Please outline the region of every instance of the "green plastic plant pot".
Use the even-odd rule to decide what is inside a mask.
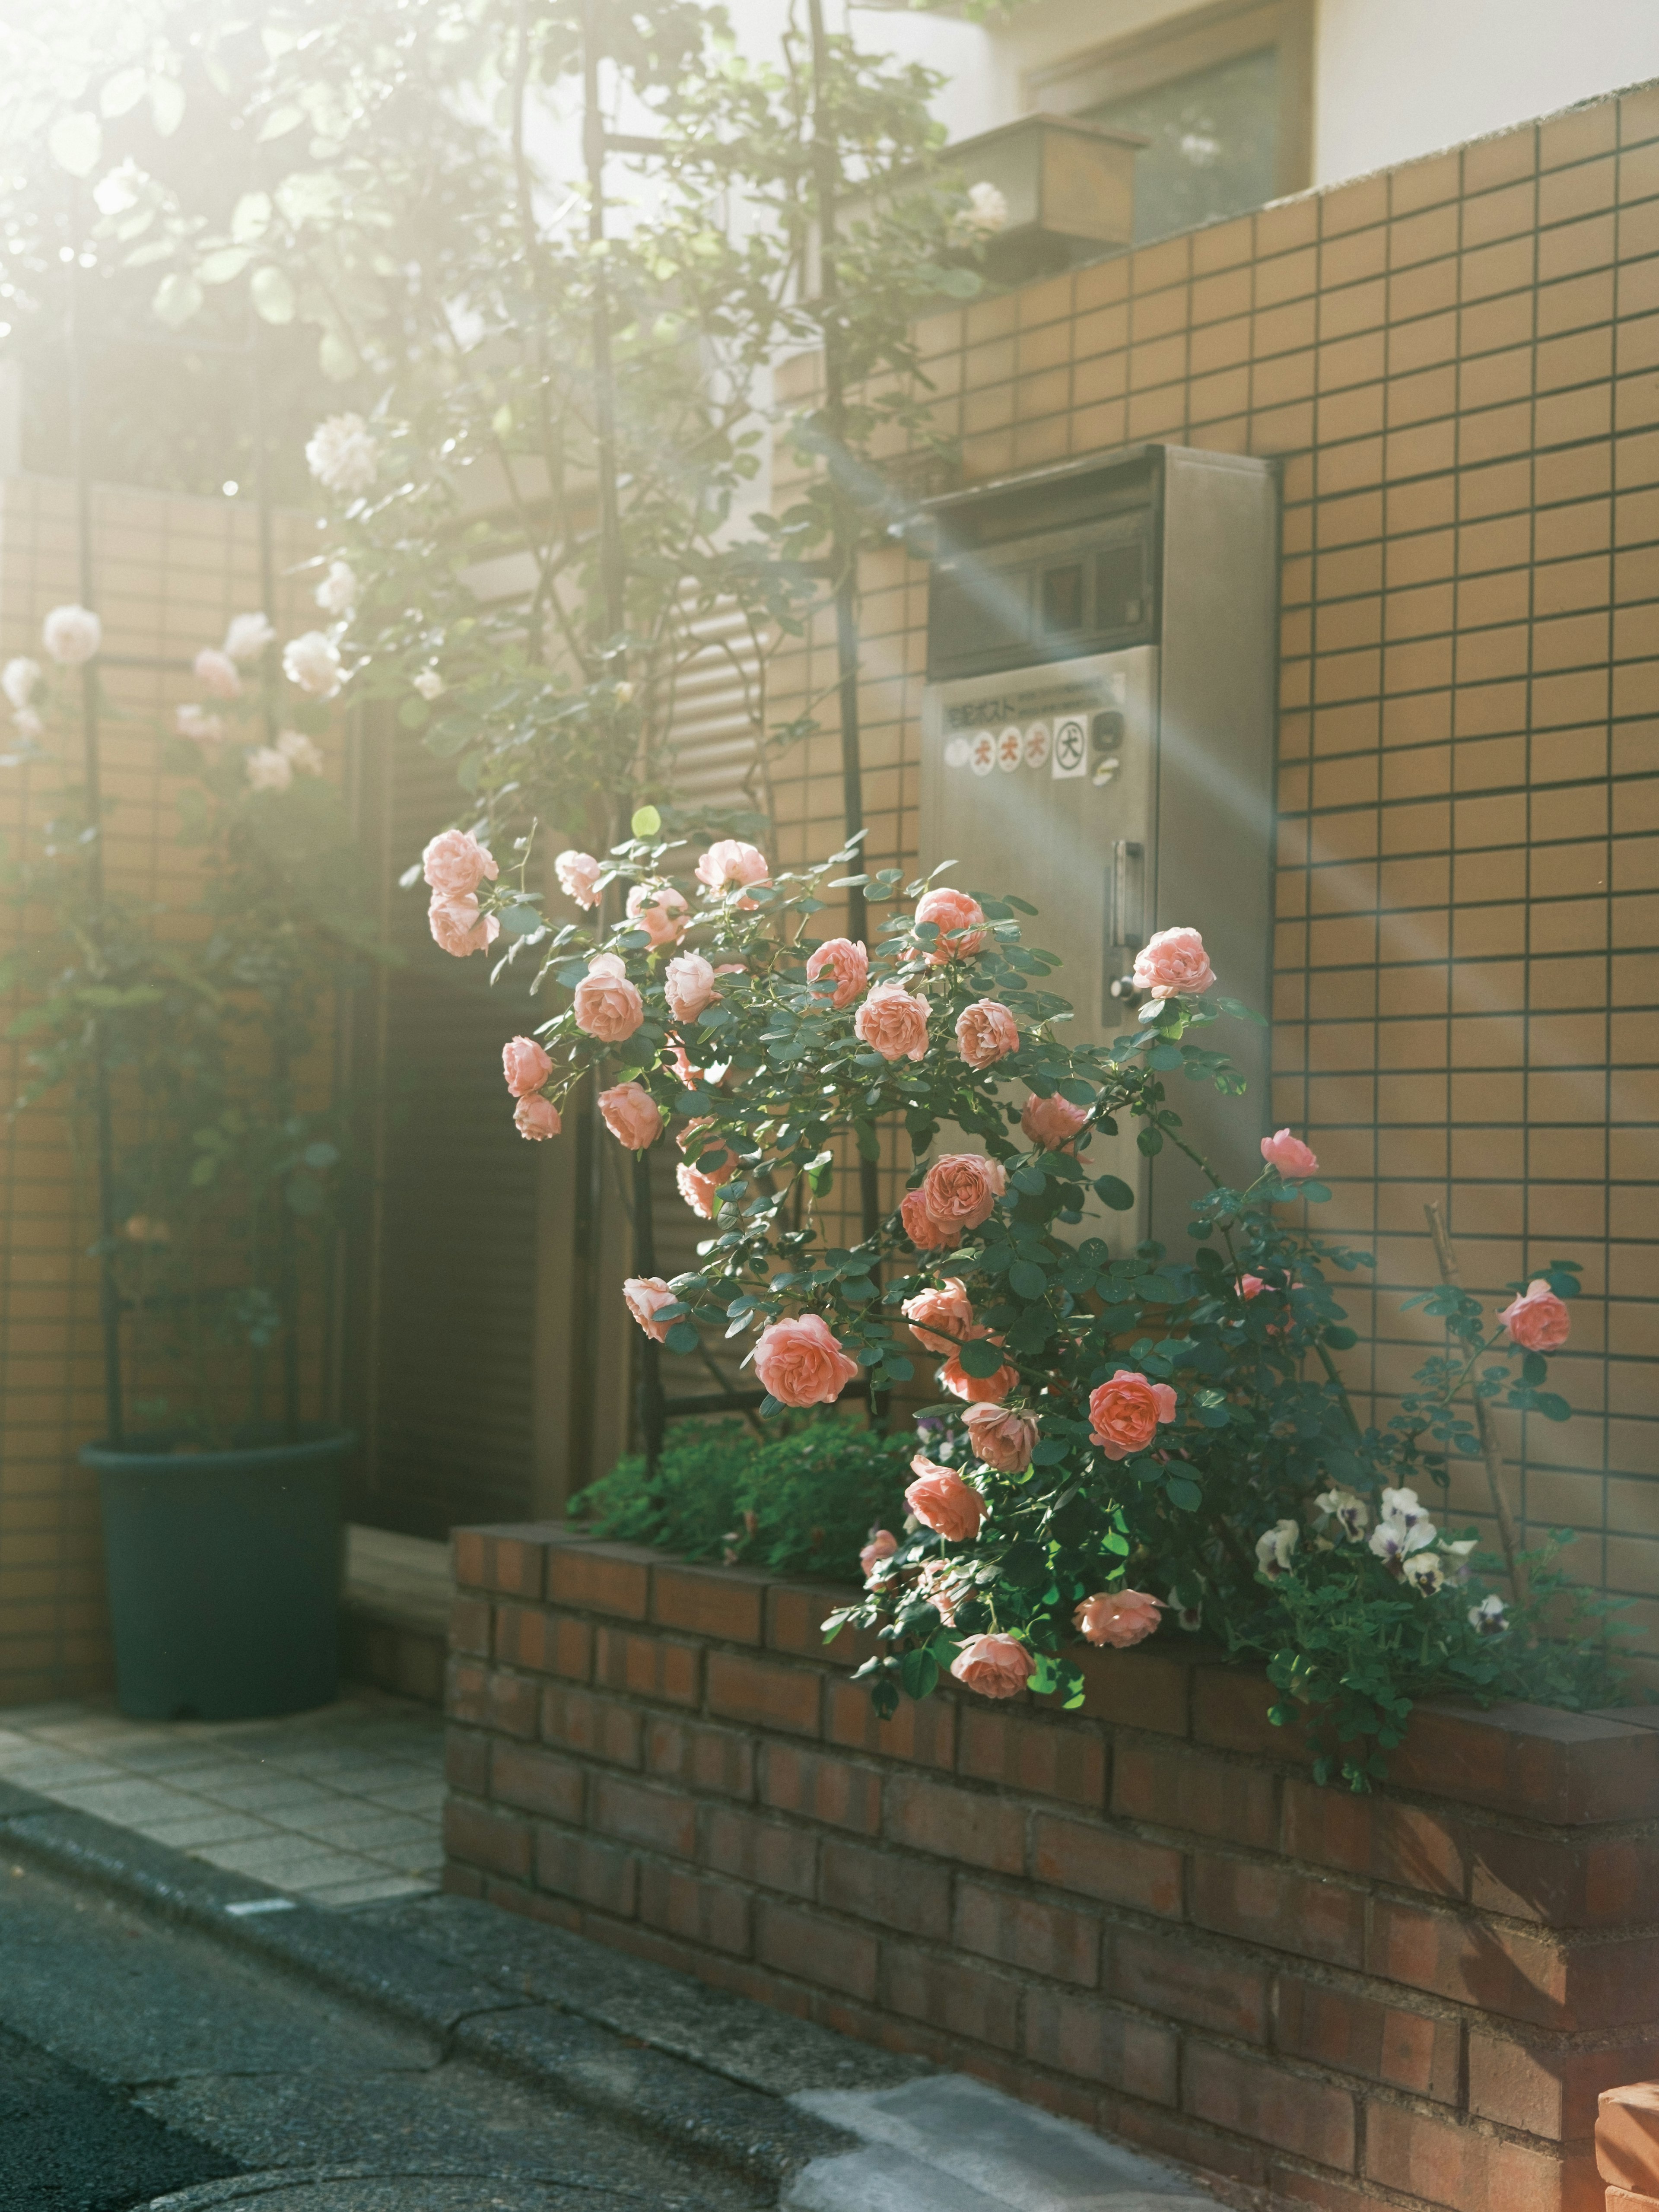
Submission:
[[[94,1443],[82,1449],[81,1462],[99,1474],[119,1710],[131,1717],[223,1721],[275,1716],[325,1705],[338,1693],[338,1612],[343,1577],[342,1462],[354,1440],[348,1431],[308,1430],[295,1443],[263,1443],[211,1452],[177,1452],[165,1438],[138,1438],[118,1449]]]

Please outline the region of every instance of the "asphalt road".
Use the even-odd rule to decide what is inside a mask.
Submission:
[[[627,2129],[467,2062],[447,2058],[429,2041],[264,1967],[258,1960],[17,1863],[0,1862],[0,2212],[132,2212],[164,2203],[171,2212],[247,2206],[251,2212],[750,2212],[771,2198],[734,2179]]]

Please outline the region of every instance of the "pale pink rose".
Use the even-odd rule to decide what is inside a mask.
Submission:
[[[1170,1385],[1152,1382],[1137,1371],[1119,1370],[1110,1380],[1097,1386],[1091,1394],[1089,1401],[1092,1441],[1099,1445],[1108,1458],[1117,1461],[1145,1449],[1152,1439],[1158,1424],[1174,1421],[1176,1407],[1176,1392]]]
[[[665,997],[676,1020],[690,1024],[720,997],[714,988],[715,973],[710,963],[698,953],[684,953],[668,961],[664,979]]]
[[[676,1169],[677,1187],[684,1202],[704,1220],[713,1220],[719,1204],[719,1188],[726,1177],[704,1175],[683,1162]]]
[[[900,1213],[905,1234],[918,1249],[951,1249],[961,1243],[963,1232],[959,1227],[938,1222],[929,1212],[922,1188],[907,1191],[901,1200]]]
[[[894,1555],[900,1547],[899,1540],[893,1533],[884,1528],[878,1528],[872,1532],[871,1540],[859,1552],[860,1565],[867,1587],[872,1582],[877,1568]]]
[[[1136,957],[1133,972],[1133,983],[1158,1000],[1183,994],[1196,995],[1211,989],[1216,980],[1199,932],[1188,927],[1179,926],[1155,933]]]
[[[609,1131],[629,1149],[641,1152],[657,1139],[665,1126],[662,1114],[647,1090],[638,1083],[630,1081],[601,1091],[597,1103]]]
[[[941,1559],[933,1559],[924,1563],[914,1585],[915,1594],[933,1606],[942,1623],[948,1626],[955,1624],[957,1607],[966,1593],[964,1586],[955,1573],[950,1562]]]
[[[517,1098],[539,1091],[552,1072],[553,1061],[539,1043],[530,1038],[520,1036],[510,1040],[503,1048],[503,1069],[507,1089]]]
[[[453,829],[440,834],[428,843],[422,854],[422,872],[428,886],[447,898],[461,897],[476,891],[482,878],[496,879],[499,872],[496,861],[470,832]]]
[[[924,996],[910,994],[896,980],[875,985],[860,1007],[854,1019],[854,1032],[862,1042],[890,1062],[906,1057],[917,1062],[926,1055],[929,1002]]]
[[[702,1116],[689,1121],[677,1134],[676,1142],[687,1158],[701,1159],[703,1155],[723,1146],[725,1157],[712,1168],[701,1167],[696,1170],[702,1182],[712,1187],[720,1187],[736,1173],[738,1162],[730,1142],[720,1133],[713,1116]]]
[[[700,856],[694,871],[696,880],[714,892],[725,892],[769,882],[769,866],[764,856],[753,846],[738,839],[718,840]],[[754,901],[741,897],[737,903],[744,908],[753,908]]]
[[[1035,1146],[1056,1154],[1075,1152],[1074,1140],[1088,1119],[1091,1109],[1063,1100],[1057,1093],[1043,1097],[1033,1094],[1025,1100],[1021,1115],[1021,1129]]]
[[[1018,1028],[1008,1009],[994,1000],[981,1000],[965,1008],[957,1019],[956,1030],[958,1049],[964,1062],[976,1070],[988,1067],[1018,1050],[1019,1043]]]
[[[1305,1180],[1318,1173],[1318,1158],[1309,1147],[1286,1127],[1260,1141],[1262,1158],[1286,1182]]]
[[[500,923],[495,915],[482,916],[477,897],[471,894],[447,896],[435,890],[428,906],[428,923],[433,938],[444,951],[458,957],[485,950],[499,934]]]
[[[653,951],[678,941],[690,918],[690,908],[684,896],[671,886],[635,884],[629,893],[626,909],[629,920],[648,935]]]
[[[953,1470],[918,1453],[910,1462],[915,1479],[903,1493],[909,1513],[921,1524],[950,1541],[970,1540],[976,1535],[985,1512],[985,1499]]]
[[[1034,1418],[993,1403],[971,1404],[963,1418],[976,1457],[996,1472],[1008,1474],[1022,1473],[1030,1466],[1038,1434],[1038,1424]]]
[[[939,1384],[952,1395],[969,1403],[1000,1404],[1019,1382],[1018,1369],[1006,1362],[990,1376],[983,1377],[968,1375],[961,1365],[959,1355],[954,1352],[937,1372]]]
[[[964,1640],[949,1671],[968,1687],[991,1698],[1006,1698],[1024,1692],[1037,1664],[1034,1655],[1026,1645],[1009,1635],[993,1633],[975,1636]]]
[[[97,614],[75,603],[52,608],[45,617],[42,626],[43,646],[53,660],[63,665],[81,665],[98,654],[101,642],[101,621]]]
[[[554,862],[556,878],[562,892],[582,908],[591,910],[599,905],[601,895],[597,879],[604,873],[604,864],[586,853],[572,848],[559,853]]]
[[[834,987],[828,1001],[834,1009],[843,1010],[854,1002],[865,989],[868,975],[868,956],[865,944],[842,938],[823,942],[816,947],[807,961],[805,972],[809,983],[816,983],[828,970]]]
[[[638,1029],[645,1016],[639,992],[627,976],[624,963],[617,955],[598,955],[590,961],[588,974],[574,988],[573,1006],[576,1026],[601,1042],[614,1043],[624,1041]]]
[[[923,957],[929,964],[941,964],[952,958],[967,959],[977,954],[985,942],[984,913],[978,902],[965,892],[949,887],[939,887],[925,893],[915,908],[915,924],[934,924],[940,934],[927,941]]]
[[[975,1327],[974,1310],[963,1281],[948,1278],[941,1286],[927,1288],[902,1304],[902,1310],[915,1340],[928,1351],[947,1356],[964,1338],[985,1334]]]
[[[561,1132],[561,1118],[551,1101],[538,1093],[518,1098],[514,1114],[515,1125],[523,1138],[538,1140],[556,1137]]]
[[[195,655],[193,672],[198,681],[210,696],[225,700],[236,699],[242,692],[241,679],[234,660],[226,653],[212,647],[204,647]]]
[[[1080,1635],[1093,1645],[1126,1649],[1145,1639],[1157,1629],[1163,1601],[1139,1591],[1126,1589],[1113,1593],[1097,1593],[1087,1598],[1075,1608],[1074,1623]]]
[[[981,1155],[945,1155],[930,1167],[921,1187],[927,1212],[939,1224],[961,1231],[971,1231],[987,1220],[1006,1187],[1006,1175],[1000,1164]]]
[[[1569,1340],[1570,1319],[1567,1305],[1551,1289],[1546,1279],[1534,1279],[1522,1295],[1516,1297],[1498,1317],[1514,1343],[1528,1352],[1547,1352],[1557,1350]]]
[[[754,1350],[754,1365],[757,1377],[772,1397],[785,1406],[799,1407],[833,1402],[858,1374],[857,1363],[846,1355],[837,1340],[820,1316],[805,1315],[774,1322],[763,1331]]]
[[[678,1296],[661,1278],[628,1279],[623,1285],[623,1294],[630,1315],[648,1337],[659,1343],[664,1342],[673,1322],[659,1321],[656,1317],[659,1307],[678,1302]]]
[[[1253,1273],[1246,1273],[1240,1278],[1238,1286],[1239,1295],[1247,1302],[1252,1301],[1267,1287],[1263,1279]]]

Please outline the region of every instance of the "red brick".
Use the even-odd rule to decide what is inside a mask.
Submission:
[[[530,1821],[452,1796],[446,1803],[444,1816],[444,1841],[447,1857],[473,1867],[520,1880],[528,1880],[532,1862],[532,1839]]]
[[[1104,1804],[1106,1772],[1105,1740],[1098,1726],[1074,1717],[1046,1722],[1017,1713],[1001,1713],[968,1705],[960,1711],[957,1770],[965,1776],[1094,1808]]]
[[[774,1808],[868,1836],[877,1832],[880,1824],[880,1775],[877,1770],[830,1755],[806,1751],[784,1742],[769,1742],[763,1747],[760,1791],[763,1801]]]
[[[1276,2047],[1286,2053],[1344,2072],[1360,2075],[1413,2094],[1451,2105],[1459,2100],[1460,2031],[1455,2019],[1424,2014],[1286,1974],[1278,1984]]]
[[[1145,1935],[1123,1929],[1108,1932],[1102,1984],[1106,1994],[1150,2011],[1259,2044],[1266,2041],[1268,2014],[1267,1980],[1263,1969],[1251,1960],[1233,1956],[1217,1947],[1188,1942],[1164,1933]]]
[[[570,1540],[557,1523],[500,1524],[453,1531],[452,1558],[455,1583],[538,1601],[544,1593],[547,1557],[553,1545]]]
[[[724,1651],[711,1651],[708,1658],[708,1707],[711,1713],[758,1727],[771,1727],[813,1736],[819,1733],[823,1681],[817,1672]]]
[[[491,1606],[488,1598],[458,1594],[451,1601],[447,1649],[452,1652],[487,1659],[490,1656]]]
[[[481,1660],[452,1656],[446,1667],[445,1712],[449,1719],[487,1727],[490,1717],[489,1694],[489,1669]]]
[[[645,1766],[649,1772],[690,1788],[748,1800],[754,1796],[755,1748],[751,1738],[737,1731],[686,1720],[653,1716],[647,1717],[644,1742]]]
[[[1362,2185],[1357,2186],[1274,2163],[1270,2169],[1271,2201],[1277,2206],[1312,2207],[1316,2212],[1393,2212],[1398,2200],[1384,2198]]]
[[[764,1577],[738,1569],[659,1562],[652,1577],[651,1619],[658,1624],[709,1637],[753,1644],[762,1642]]]
[[[475,1869],[451,1863],[443,1868],[441,1886],[444,1893],[459,1895],[482,1899],[485,1892],[485,1877]]]
[[[1553,2039],[1525,2042],[1474,2021],[1468,2030],[1468,2107],[1474,2115],[1553,2141],[1581,2140],[1595,2132],[1601,2094],[1632,2082],[1652,2079],[1659,2070],[1659,2038],[1650,2034],[1628,2044],[1586,2051],[1562,2045]]]
[[[997,1888],[963,1875],[957,1878],[953,1940],[957,1947],[1017,1967],[1028,1973],[1087,1988],[1096,1987],[1099,1978],[1101,1929],[1098,1917],[1045,1902],[1020,1892]]]
[[[1007,1874],[1018,1874],[1024,1869],[1025,1817],[1023,1809],[997,1796],[901,1774],[891,1778],[887,1785],[884,1826],[888,1839],[945,1858]]]
[[[499,1604],[495,1607],[495,1655],[498,1662],[584,1682],[591,1674],[593,1632],[588,1622],[548,1608]]]
[[[826,1735],[836,1746],[879,1753],[906,1763],[949,1770],[954,1765],[957,1708],[953,1700],[939,1695],[921,1701],[903,1698],[893,1717],[884,1722],[876,1717],[868,1691],[860,1685],[830,1680]]]
[[[696,1855],[696,1808],[692,1802],[678,1793],[602,1772],[594,1777],[590,1826],[596,1832],[648,1849],[689,1859]]]
[[[650,1573],[658,1555],[642,1547],[614,1544],[589,1543],[580,1546],[554,1548],[549,1557],[547,1595],[557,1605],[639,1620],[647,1618]]]
[[[1659,2081],[1645,2081],[1608,2087],[1600,2097],[1595,2138],[1598,2169],[1604,2180],[1627,2191],[1659,2196]]]
[[[1650,1819],[1659,1814],[1659,1733],[1595,1717],[1525,1704],[1479,1710],[1420,1705],[1413,1712],[1405,1741],[1390,1757],[1390,1778],[1399,1786],[1510,1811],[1528,1820],[1561,1825]]]
[[[1152,1650],[1118,1651],[1102,1650],[1074,1654],[1085,1683],[1085,1714],[1113,1724],[1182,1736],[1188,1735],[1190,1688],[1193,1662],[1188,1657]]]
[[[1560,1928],[1610,1926],[1653,1919],[1653,1899],[1659,1889],[1659,1837],[1653,1834],[1619,1838],[1559,1837],[1481,1828],[1471,1837],[1471,1900],[1478,1908]]]
[[[631,1917],[635,1911],[638,1861],[633,1853],[601,1839],[541,1825],[535,1832],[535,1881],[540,1888],[623,1918]]]
[[[1469,2124],[1437,2120],[1404,2107],[1373,2102],[1367,2111],[1364,2171],[1368,2179],[1456,2212],[1568,2212],[1594,2201],[1572,2190],[1573,2175],[1557,2157]]]
[[[1616,2186],[1609,2186],[1606,2191],[1605,2203],[1606,2212],[1659,2212],[1659,2197],[1629,2191]]]
[[[577,1764],[550,1753],[497,1741],[491,1749],[490,1794],[493,1799],[576,1826],[582,1820],[586,1771]]]
[[[1462,1898],[1465,1886],[1462,1836],[1434,1814],[1376,1795],[1359,1795],[1290,1778],[1285,1783],[1283,1846],[1291,1857],[1442,1895]]]
[[[763,1899],[757,1905],[755,1950],[758,1960],[786,1973],[870,2002],[877,1988],[878,1947],[875,1937],[839,1921]]]
[[[445,1778],[452,1788],[481,1797],[488,1796],[489,1739],[485,1735],[451,1725],[445,1733]]]
[[[702,1647],[657,1633],[637,1633],[602,1625],[594,1634],[594,1680],[605,1687],[642,1698],[693,1706],[701,1702]]]
[[[818,1901],[828,1908],[915,1936],[941,1940],[948,1937],[951,1918],[949,1885],[929,1862],[905,1854],[876,1850],[831,1838],[823,1846]]]
[[[810,1899],[817,1888],[817,1841],[809,1830],[726,1806],[704,1808],[699,1861],[711,1869],[759,1886]]]
[[[540,1684],[532,1677],[514,1674],[498,1668],[491,1669],[486,1687],[486,1704],[489,1724],[497,1731],[525,1740],[534,1740],[538,1731]]]
[[[1175,2028],[1111,2008],[1097,1997],[1035,1986],[1026,1991],[1024,2051],[1028,2059],[1152,2102],[1174,2105],[1176,2096],[1178,2039]]]
[[[1355,2165],[1357,2128],[1352,2095],[1306,2075],[1291,2075],[1279,2063],[1254,2059],[1189,2039],[1185,2051],[1182,2075],[1182,2106],[1190,2113],[1230,2132],[1242,2134],[1339,2172],[1352,2172]]]
[[[539,1729],[543,1741],[599,1760],[635,1769],[641,1765],[641,1717],[623,1700],[607,1698],[577,1686],[551,1684],[543,1691]]]
[[[1181,1917],[1183,1855],[1169,1846],[1143,1841],[1116,1827],[1042,1814],[1034,1816],[1031,1832],[1031,1869],[1036,1879],[1112,1903],[1166,1917]]]
[[[1199,1666],[1192,1675],[1192,1735],[1196,1741],[1230,1751],[1284,1762],[1310,1763],[1315,1753],[1301,1727],[1294,1723],[1277,1727],[1268,1719],[1269,1710],[1282,1701],[1261,1674],[1231,1667]]]
[[[885,2000],[889,2009],[975,2042],[1012,2051],[1018,2048],[1020,1984],[957,1960],[894,1943],[886,1948]]]
[[[1124,2101],[1114,2115],[1114,2132],[1149,2152],[1200,2170],[1204,2176],[1218,2175],[1251,2189],[1260,2189],[1267,2179],[1267,2152],[1260,2145],[1224,2135],[1193,2118],[1155,2106]],[[1369,2203],[1364,2212],[1380,2212]]]
[[[1356,1887],[1304,1875],[1278,1861],[1238,1858],[1201,1850],[1193,1856],[1192,1917],[1199,1925],[1304,1957],[1356,1968],[1362,1963],[1364,1944],[1365,1893]]]
[[[750,1949],[750,1901],[744,1893],[726,1883],[705,1880],[688,1870],[646,1860],[640,1868],[638,1907],[641,1921],[688,1942],[746,1956]]]
[[[825,1644],[822,1624],[830,1613],[854,1601],[860,1594],[851,1588],[829,1584],[775,1583],[768,1588],[765,1598],[765,1642],[769,1649],[823,1662],[848,1672],[879,1648],[872,1633],[843,1626],[832,1642]]]
[[[1120,1736],[1115,1743],[1110,1809],[1114,1814],[1166,1827],[1220,1837],[1236,1844],[1272,1849],[1277,1837],[1276,1778],[1257,1765],[1231,1762],[1147,1737]]]

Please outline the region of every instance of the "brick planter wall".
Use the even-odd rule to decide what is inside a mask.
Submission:
[[[1533,1707],[1420,1711],[1385,1791],[1364,1799],[1315,1787],[1302,1743],[1267,1723],[1262,1681],[1187,1647],[1094,1655],[1085,1715],[947,1695],[878,1724],[847,1674],[857,1655],[822,1647],[817,1626],[840,1592],[673,1560],[544,1525],[458,1532],[449,1710],[448,1886],[665,1962],[867,2039],[917,2051],[1219,2177],[1232,2201],[1362,2212],[1387,2206],[1486,2212],[1601,2212],[1591,2139],[1601,2088],[1659,2074],[1659,1707],[1648,1716],[1572,1716]]]

